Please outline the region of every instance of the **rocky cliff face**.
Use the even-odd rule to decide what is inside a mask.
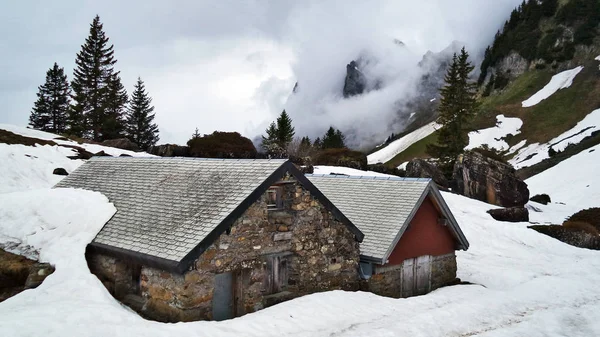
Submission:
[[[365,77],[358,67],[358,63],[353,60],[346,66],[347,72],[344,85],[343,92],[344,97],[346,98],[362,94],[365,90],[367,82]]]
[[[468,152],[458,158],[454,166],[452,187],[454,191],[465,196],[492,204],[504,207],[521,207],[525,205],[529,198],[529,191],[526,183],[521,180],[516,176],[514,168],[510,165],[484,156],[477,152]]]

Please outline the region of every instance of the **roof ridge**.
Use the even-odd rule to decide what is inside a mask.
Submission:
[[[305,176],[310,177],[336,178],[339,179],[355,179],[372,180],[395,181],[410,181],[425,182],[429,182],[433,179],[429,178],[425,178],[403,177],[395,177],[367,176],[369,175],[361,176],[354,175],[336,174],[305,174]]]

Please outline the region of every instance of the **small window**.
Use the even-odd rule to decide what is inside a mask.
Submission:
[[[267,205],[268,209],[273,210],[279,209],[283,208],[282,193],[282,187],[278,186],[273,186],[268,189],[267,194],[268,199],[267,201]]]
[[[275,294],[281,292],[285,290],[288,284],[288,256],[276,255],[272,256],[267,256],[267,265],[265,271],[265,278],[264,289],[267,294]]]

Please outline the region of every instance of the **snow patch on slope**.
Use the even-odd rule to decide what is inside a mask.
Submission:
[[[325,175],[336,174],[354,176],[363,176],[384,177],[397,177],[397,176],[371,171],[364,171],[356,169],[346,167],[332,166],[314,166],[314,170],[313,174],[323,174]]]
[[[390,160],[398,154],[405,150],[413,144],[435,132],[440,126],[438,123],[432,122],[392,142],[386,147],[367,156],[368,164],[384,163]]]
[[[518,118],[508,118],[503,115],[499,115],[496,117],[497,123],[495,127],[474,131],[469,133],[469,145],[464,149],[467,150],[480,147],[483,145],[487,145],[492,148],[502,151],[507,150],[509,147],[507,143],[503,140],[506,136],[520,134],[520,129],[523,124],[522,120]]]
[[[575,77],[585,67],[580,66],[570,70],[564,71],[553,76],[550,82],[543,88],[535,94],[528,99],[522,102],[522,107],[530,107],[536,105],[549,97],[559,90],[567,88],[571,86]]]
[[[548,150],[552,147],[555,151],[562,151],[570,144],[576,144],[600,129],[600,109],[598,109],[593,111],[589,114],[574,127],[544,144],[535,143],[521,149],[516,156],[508,161],[517,169],[524,167],[531,166],[549,158]]]
[[[64,140],[64,137],[54,134],[33,129],[6,124],[0,124],[0,129],[12,132],[23,136],[45,140],[51,140],[57,144],[64,145],[77,146],[83,148],[87,151],[92,153],[96,153],[103,151],[107,154],[117,157],[123,154],[135,157],[142,157],[155,156],[144,152],[137,152],[126,150],[95,144],[81,143],[81,144],[71,140]]]

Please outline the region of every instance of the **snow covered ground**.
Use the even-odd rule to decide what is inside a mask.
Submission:
[[[583,65],[578,67],[570,70],[564,71],[553,76],[550,82],[543,88],[535,94],[528,99],[522,102],[522,107],[530,107],[536,105],[545,99],[549,97],[559,90],[567,88],[571,86],[575,78],[580,71],[583,70]]]
[[[502,151],[506,150],[510,147],[504,140],[505,137],[512,134],[513,135],[520,133],[520,129],[523,124],[522,120],[518,118],[509,118],[499,114],[496,118],[497,122],[496,126],[490,128],[469,132],[469,145],[464,149],[468,150],[480,147],[485,144],[492,148]]]
[[[356,176],[373,176],[386,177],[390,177],[391,175],[376,172],[372,171],[364,171],[356,169],[346,167],[332,166],[314,166],[314,170],[313,174],[336,174]]]
[[[52,173],[55,168],[63,168],[69,173],[75,170],[84,161],[70,159],[66,156],[78,155],[76,151],[70,148],[56,145],[43,145],[30,146],[0,143],[0,166],[4,170],[0,176],[0,193],[19,191],[25,189],[50,188],[63,178]],[[0,128],[23,136],[45,140],[51,140],[58,144],[76,146],[81,147],[92,153],[103,151],[108,154],[116,156],[123,154],[134,156],[153,156],[145,152],[135,152],[93,144],[79,144],[73,141],[55,139],[60,136],[54,134],[12,125],[0,124]]]
[[[408,147],[431,134],[439,128],[439,124],[432,122],[392,142],[387,146],[367,156],[368,164],[384,163],[390,160],[394,157],[408,148]]]
[[[513,147],[510,152],[520,151],[509,161],[516,169],[534,165],[549,157],[548,151],[550,147],[557,151],[562,151],[570,144],[576,144],[594,132],[600,130],[600,108],[590,113],[573,128],[556,137],[547,143],[543,144],[536,143],[523,147],[524,143],[520,143]]]
[[[445,198],[471,244],[468,252],[458,252],[458,277],[474,284],[441,288],[427,295],[405,299],[391,299],[363,292],[333,291],[301,297],[239,318],[223,322],[203,322],[164,324],[145,320],[113,299],[97,278],[89,272],[83,254],[85,246],[115,210],[105,197],[95,192],[69,189],[31,189],[24,178],[19,192],[0,192],[0,243],[11,245],[13,251],[38,252],[41,259],[55,264],[56,270],[40,287],[27,291],[0,303],[0,336],[171,336],[418,336],[600,336],[600,274],[596,272],[600,267],[600,252],[572,247],[527,228],[528,223],[503,223],[494,220],[485,212],[494,206],[444,192]],[[534,204],[544,212],[531,214],[533,221],[559,223],[574,211],[600,203],[600,146],[596,146],[592,152],[586,151],[527,181],[533,194],[545,192],[550,194],[554,202],[546,206]],[[319,165],[314,173],[348,173],[368,175],[372,173]],[[17,165],[6,165],[12,158],[2,157],[0,168],[4,174]],[[50,159],[64,154],[55,152],[46,156]],[[26,172],[35,172],[37,168],[31,167]]]

